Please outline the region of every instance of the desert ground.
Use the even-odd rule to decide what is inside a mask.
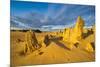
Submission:
[[[26,46],[26,40],[29,37],[26,37],[27,33],[28,32],[18,31],[11,31],[11,36],[10,34],[11,42],[10,40],[11,44],[11,65],[14,66],[20,66],[29,65],[46,64],[51,64],[66,63],[83,62],[90,62],[95,61],[95,31],[94,27],[90,28],[84,28],[82,34],[82,39],[80,35],[78,38],[80,37],[80,40],[76,39],[76,37],[72,37],[68,35],[66,35],[70,30],[66,32],[62,31],[50,32],[51,31],[47,32],[40,32],[40,33],[32,31],[30,32],[34,32],[35,39],[32,40],[36,40],[40,47],[38,49],[37,46],[35,48],[31,48],[28,46],[29,45],[31,44],[27,44],[27,46]],[[81,20],[80,17],[77,21],[78,24]],[[78,33],[74,35],[71,36],[77,36],[77,34],[81,34],[82,33]],[[75,32],[70,31],[73,32],[69,34],[74,34]],[[32,52],[31,49],[34,49]],[[29,50],[28,49],[27,47],[28,47],[29,47]],[[27,40],[27,41],[28,43],[29,41]],[[68,37],[70,38],[65,38]],[[79,30],[78,32],[80,32]],[[77,24],[76,25],[77,27]]]

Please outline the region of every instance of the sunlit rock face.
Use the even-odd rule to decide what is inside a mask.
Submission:
[[[80,41],[83,37],[83,33],[84,21],[80,16],[78,16],[75,27],[74,27],[72,32],[71,33],[71,42],[75,43]]]
[[[84,21],[80,16],[78,16],[75,27],[73,28],[66,28],[63,32],[63,39],[64,41],[68,41],[72,43],[78,42],[78,41],[82,39],[83,35],[82,37],[83,33]]]
[[[65,28],[63,34],[63,41],[70,41],[71,31],[71,29],[69,28]]]
[[[85,49],[89,52],[93,52],[94,50],[91,43],[87,43]]]
[[[84,20],[79,16],[77,19],[76,24],[74,30],[75,35],[76,33],[76,38],[78,39],[82,39],[83,30],[84,24]]]
[[[31,31],[33,30],[31,30],[27,32],[25,36],[25,41],[26,39],[25,43],[26,41],[24,52],[26,53],[30,53],[37,49],[41,47],[38,42],[36,36],[34,32]]]

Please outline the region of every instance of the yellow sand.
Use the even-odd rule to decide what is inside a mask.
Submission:
[[[58,45],[59,43],[55,43],[57,42],[53,41],[49,44],[50,45],[46,47],[45,48],[45,44],[41,44],[44,45],[44,47],[41,48],[28,55],[22,56],[24,55],[20,55],[21,51],[25,50],[24,49],[24,44],[25,46],[24,41],[25,32],[11,32],[11,65],[15,65],[13,66],[18,65],[18,66],[21,65],[26,65],[41,64],[45,64],[58,63],[62,63],[77,62],[92,61],[96,60],[95,59],[95,52],[89,52],[83,49],[82,47],[84,47],[87,42],[95,41],[94,40],[94,34],[91,35],[81,41],[82,42],[79,47],[79,48],[74,47],[72,50],[70,50],[59,45]],[[42,40],[43,42],[43,37],[47,34],[53,34],[50,32],[44,33],[44,32],[42,33],[36,33],[37,40],[41,43],[43,43]],[[59,42],[65,46],[68,47],[69,44],[70,46],[70,44],[66,42],[61,41]],[[21,42],[16,41],[19,39],[21,39]],[[38,54],[41,53],[43,54]]]

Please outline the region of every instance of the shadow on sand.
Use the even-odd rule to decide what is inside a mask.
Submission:
[[[67,50],[71,50],[62,43],[58,41],[62,40],[62,38],[60,37],[52,37],[50,40],[56,44],[58,46]]]

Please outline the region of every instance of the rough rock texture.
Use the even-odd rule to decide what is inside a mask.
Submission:
[[[44,38],[44,42],[47,47],[50,43],[50,40],[48,35],[47,34]]]
[[[91,43],[87,43],[85,49],[89,52],[93,52],[94,51]]]
[[[68,28],[65,28],[63,34],[63,41],[70,41],[71,30],[70,32],[70,30],[72,29]]]
[[[83,39],[83,34],[84,20],[79,16],[78,16],[75,26],[72,28],[65,28],[62,35],[63,39],[63,41],[69,42],[71,44],[75,44],[81,42],[79,41]],[[74,45],[70,45],[71,47],[69,48],[73,48]]]
[[[84,20],[79,16],[77,19],[75,27],[71,29],[72,28],[66,28],[63,33],[63,40],[66,41],[70,41],[74,43],[75,41],[75,43],[83,38],[83,30],[84,24]]]
[[[74,27],[74,32],[76,35],[77,40],[78,39],[82,39],[83,30],[84,24],[84,20],[79,16],[76,22],[75,29]]]
[[[32,52],[37,49],[41,47],[38,43],[35,33],[30,30],[30,31],[27,32],[25,36],[26,36],[25,39],[26,40],[25,43],[26,41],[24,53],[28,53]]]
[[[84,24],[84,20],[79,16],[77,19],[75,27],[74,26],[73,31],[71,37],[72,35],[71,40],[74,44],[75,43],[82,39],[83,37],[83,30]]]

